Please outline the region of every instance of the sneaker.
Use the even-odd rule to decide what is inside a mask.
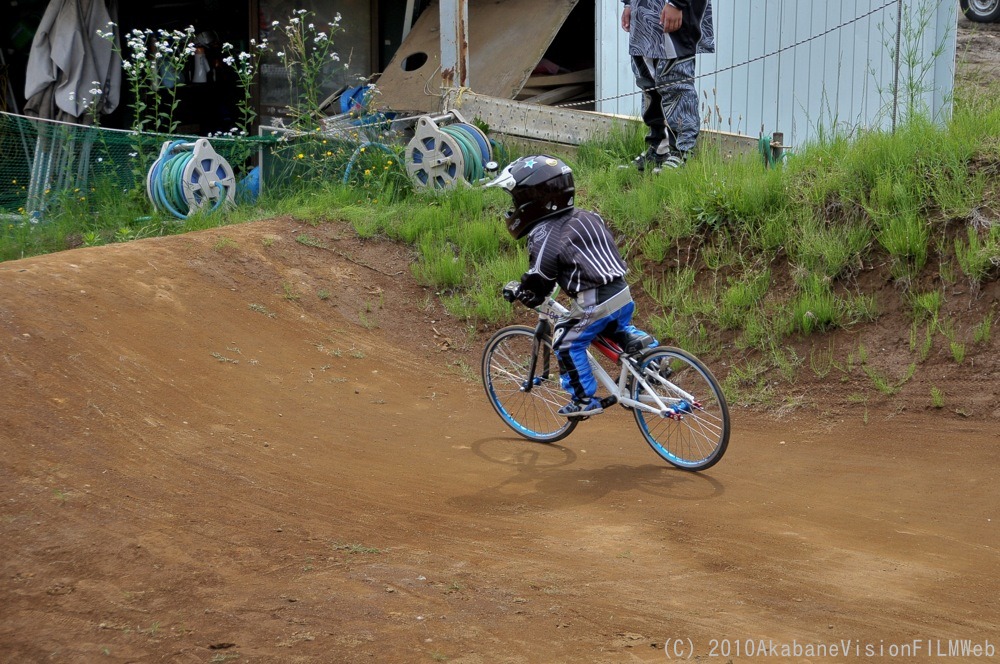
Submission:
[[[661,155],[657,153],[653,147],[649,147],[646,151],[635,158],[633,162],[639,172],[645,171],[647,165],[652,165],[655,172],[669,155],[667,154]]]
[[[682,152],[672,151],[663,156],[657,155],[658,161],[653,169],[653,173],[657,174],[661,172],[665,169],[677,169],[684,165],[687,159],[687,154]]]
[[[599,399],[587,399],[582,401],[574,400],[559,410],[558,414],[571,418],[583,418],[602,413],[603,408]]]

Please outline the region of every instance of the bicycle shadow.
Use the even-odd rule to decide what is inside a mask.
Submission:
[[[477,501],[509,503],[512,499],[545,507],[563,507],[590,503],[618,494],[637,492],[672,500],[699,501],[716,499],[725,493],[725,486],[709,474],[685,471],[663,464],[649,464],[638,466],[615,464],[599,468],[571,468],[578,460],[577,452],[556,443],[534,443],[508,437],[489,437],[471,443],[473,453],[487,461],[512,467],[515,473],[495,486],[476,492]],[[455,499],[469,505],[469,497]]]

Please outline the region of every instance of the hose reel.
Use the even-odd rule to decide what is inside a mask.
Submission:
[[[414,136],[406,146],[405,159],[406,170],[415,187],[438,190],[454,188],[461,183],[473,183],[482,180],[488,171],[495,168],[492,144],[483,131],[464,120],[458,111],[454,110],[439,116],[422,116],[417,119],[414,129]]]
[[[198,139],[192,143],[179,140],[164,142],[159,156],[148,172],[146,182],[148,195],[155,208],[160,211],[165,211],[180,219],[186,218],[195,212],[203,210],[214,211],[225,204],[231,204],[235,201],[236,185],[234,173],[228,162],[214,150],[207,139]]]

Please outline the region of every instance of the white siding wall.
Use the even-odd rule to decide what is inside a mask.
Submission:
[[[703,120],[711,110],[709,128],[752,136],[784,131],[786,144],[800,145],[834,129],[842,131],[858,127],[892,128],[895,37],[898,7],[895,3],[855,22],[851,21],[883,6],[888,0],[714,0],[717,54],[698,56],[696,82],[703,105]],[[936,118],[948,117],[954,74],[957,3],[952,0],[901,0],[904,12],[900,85],[899,119],[906,113],[906,90],[918,88],[918,105]],[[597,0],[596,86],[599,112],[639,116],[642,99],[635,87],[627,55],[627,34],[620,29],[621,3],[617,0]],[[795,44],[849,22],[847,26],[790,49]],[[917,66],[907,69],[907,50],[916,54]],[[743,63],[786,48],[779,54],[748,64]]]

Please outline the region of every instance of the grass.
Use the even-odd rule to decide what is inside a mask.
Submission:
[[[930,389],[932,407],[936,409],[942,409],[945,405],[945,393],[938,388],[933,386]]]

